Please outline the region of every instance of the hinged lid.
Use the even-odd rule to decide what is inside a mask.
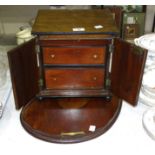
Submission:
[[[130,43],[127,42],[120,39],[115,39],[114,42],[114,50],[112,63],[111,80],[111,85],[112,91],[114,94],[130,103],[130,104],[135,105],[137,104],[139,92],[141,85],[143,73],[147,52],[147,51]]]
[[[10,68],[11,77],[13,90],[15,99],[16,107],[18,109],[24,105],[28,103],[29,99],[30,100],[35,96],[39,89],[38,84],[38,71],[36,54],[35,49],[35,43],[36,45],[35,39],[30,40],[32,41],[27,42],[8,52],[8,56]]]
[[[91,10],[39,10],[38,14],[32,29],[32,33],[35,34],[84,34],[116,34],[119,32],[117,28],[111,12],[107,9],[99,10],[101,9],[95,10],[89,9]]]

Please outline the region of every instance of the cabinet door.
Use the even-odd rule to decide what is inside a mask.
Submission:
[[[119,97],[123,99],[129,103],[133,105],[136,105],[138,100],[138,97],[141,85],[144,67],[147,54],[147,51],[143,49],[132,44],[117,38],[114,41],[114,51],[112,61],[111,81],[112,92]]]
[[[32,41],[27,42],[8,52],[8,55],[10,70],[11,77],[13,90],[15,100],[16,108],[17,109],[19,109],[24,105],[31,99],[35,96],[39,89],[38,82],[38,74],[37,59],[35,49],[35,39],[30,40]]]

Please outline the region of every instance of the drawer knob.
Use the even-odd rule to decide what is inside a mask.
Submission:
[[[55,54],[51,54],[51,58],[55,58]]]
[[[96,55],[95,53],[93,56],[94,59],[97,59],[98,57],[97,53]]]
[[[58,79],[55,77],[54,76],[53,81],[56,81]]]
[[[97,79],[97,77],[93,77],[93,80],[96,81]]]

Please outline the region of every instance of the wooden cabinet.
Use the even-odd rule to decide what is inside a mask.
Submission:
[[[112,16],[108,10],[40,10],[34,25],[32,31],[37,37],[28,42],[21,45],[8,53],[9,62],[16,107],[18,109],[22,107],[21,118],[21,122],[24,128],[31,134],[36,137],[47,141],[59,143],[71,143],[85,141],[96,137],[104,133],[115,121],[120,111],[122,98],[134,106],[137,104],[139,91],[140,88],[147,51],[129,43],[117,38],[118,32],[113,20]],[[82,27],[85,31],[72,31],[77,27]],[[94,27],[99,26],[99,28]]]

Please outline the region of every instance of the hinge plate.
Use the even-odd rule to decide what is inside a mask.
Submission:
[[[40,49],[39,45],[36,45],[35,48],[37,53],[41,52],[40,51]]]
[[[110,44],[109,47],[109,52],[112,53],[113,53],[114,49],[114,45],[112,44]]]
[[[106,80],[106,87],[110,87],[111,83],[111,81],[108,77]]]
[[[44,86],[43,85],[43,79],[41,77],[38,82],[40,87]]]

